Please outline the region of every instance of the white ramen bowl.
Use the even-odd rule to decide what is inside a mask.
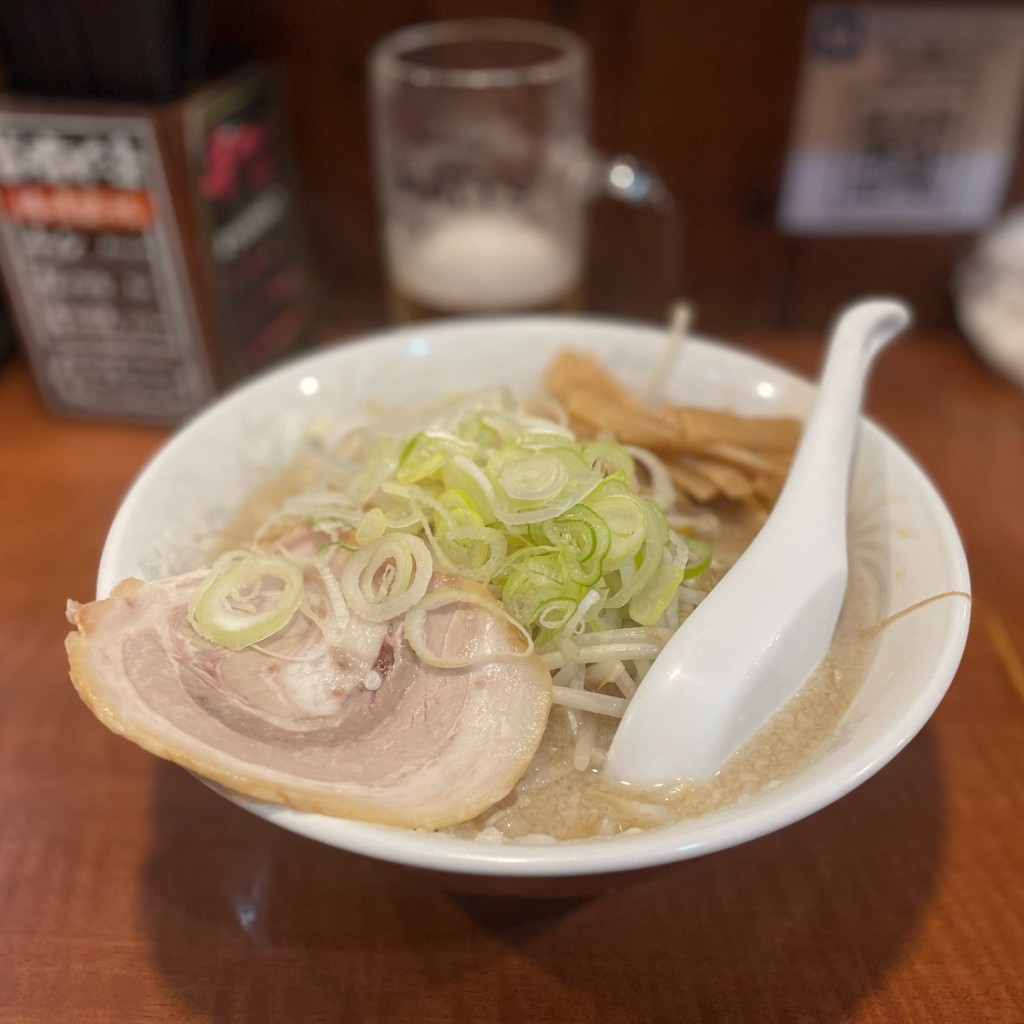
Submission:
[[[270,470],[286,465],[302,427],[320,415],[358,412],[370,401],[390,405],[503,383],[524,396],[534,391],[546,366],[561,348],[574,345],[595,355],[625,384],[645,389],[657,368],[664,348],[664,332],[652,326],[593,318],[548,316],[430,322],[342,343],[291,362],[230,393],[184,427],[156,455],[129,491],[110,530],[99,569],[98,594],[103,597],[125,576],[149,578],[184,569],[202,553],[200,537],[226,519]],[[943,696],[959,664],[968,631],[969,600],[953,596],[926,604],[882,630],[864,681],[834,736],[814,758],[787,778],[734,805],[691,820],[623,836],[531,845],[495,844],[336,818],[266,803],[215,786],[227,799],[282,827],[342,849],[417,868],[508,882],[614,874],[678,861],[730,847],[786,826],[837,800],[883,767],[924,725]],[[864,420],[852,489],[854,507],[861,502],[872,542],[882,618],[946,591],[969,591],[968,570],[960,538],[942,499],[916,463],[880,429]],[[782,369],[716,342],[692,339],[662,382],[662,393],[672,400],[760,415],[806,414],[814,386]]]

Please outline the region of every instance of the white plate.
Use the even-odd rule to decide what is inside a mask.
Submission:
[[[645,388],[662,352],[663,332],[647,325],[589,318],[533,317],[432,322],[337,345],[286,365],[228,395],[179,431],[153,459],[129,492],[114,521],[101,560],[97,592],[104,597],[120,579],[136,574],[148,578],[185,568],[202,550],[197,538],[220,523],[239,505],[261,473],[286,464],[302,425],[322,413],[357,412],[370,400],[394,404],[502,383],[525,395],[531,392],[557,350],[574,345],[593,353],[625,384]],[[968,630],[969,600],[955,597],[930,603],[885,628],[861,689],[828,748],[790,778],[738,804],[694,820],[626,836],[531,846],[488,844],[317,815],[267,804],[215,787],[230,800],[283,827],[337,847],[404,864],[465,874],[534,877],[615,872],[678,860],[732,846],[787,825],[836,800],[879,770],[920,730],[942,698],[959,664]],[[872,536],[888,614],[945,591],[969,591],[968,569],[958,533],[942,500],[915,462],[877,427],[865,421],[854,473],[852,522]],[[664,381],[664,393],[673,400],[762,415],[803,414],[809,409],[813,387],[786,371],[719,343],[694,339]]]

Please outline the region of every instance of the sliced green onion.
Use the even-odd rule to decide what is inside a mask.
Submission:
[[[190,599],[187,612],[188,620],[198,634],[214,643],[232,650],[239,650],[273,636],[287,625],[302,601],[304,587],[302,569],[287,558],[244,551],[231,552],[217,560]]]
[[[357,545],[363,546],[383,535],[388,526],[387,519],[382,509],[378,507],[373,507],[366,512],[356,528],[355,539]]]
[[[538,545],[548,545],[557,550],[563,562],[567,574],[574,582],[590,586],[596,584],[602,573],[605,559],[611,546],[611,532],[606,522],[594,510],[583,504],[577,504],[565,512],[542,523],[532,524],[527,528],[528,536]]]
[[[652,582],[662,562],[662,556],[669,542],[669,528],[659,508],[650,499],[638,499],[644,513],[645,523],[642,546],[630,565],[620,568],[620,587],[609,596],[606,607],[613,608],[626,606]]]
[[[707,570],[711,564],[713,552],[712,545],[704,539],[683,535],[682,539],[689,550],[691,557],[686,566],[683,578],[689,580],[697,577]]]
[[[562,493],[570,479],[570,469],[566,464],[566,460],[551,452],[518,448],[502,456],[495,457],[487,467],[492,481],[501,488],[504,496],[515,502],[534,503],[553,499]]]
[[[595,511],[602,517],[609,529],[610,539],[607,564],[609,569],[619,568],[635,555],[643,545],[647,520],[642,504],[636,496],[628,494],[610,496],[595,504]]]
[[[453,669],[466,667],[505,657],[524,657],[533,653],[534,643],[530,633],[489,596],[464,590],[437,590],[427,595],[405,614],[404,638],[417,656],[424,663],[438,668]],[[491,647],[481,641],[481,631],[471,631],[467,636],[467,644],[464,650],[447,653],[434,647],[428,630],[428,618],[433,613],[452,605],[465,605],[481,609],[493,617],[505,619],[523,643],[517,648],[511,646],[500,648]],[[441,643],[450,638],[450,631],[446,629]]]
[[[446,571],[482,582],[489,582],[502,564],[507,554],[508,542],[504,534],[499,530],[476,524],[458,525],[458,520],[452,520],[437,529],[433,536],[435,556]]]
[[[443,475],[443,482],[447,490],[461,491],[466,495],[470,506],[480,514],[484,522],[491,523],[496,517],[494,512],[495,490],[493,483],[484,471],[471,458],[457,454],[445,468]]]
[[[535,642],[662,622],[680,605],[676,597],[682,582],[700,575],[711,562],[710,545],[670,531],[663,508],[671,508],[673,492],[666,468],[652,453],[604,439],[578,441],[564,423],[516,407],[506,392],[499,390],[452,401],[418,418],[414,429],[364,424],[349,432],[338,452],[337,481],[345,497],[316,496],[312,511],[328,514],[328,538],[358,547],[342,569],[338,585],[348,609],[379,622],[409,611],[425,597],[428,579],[434,570],[482,583]],[[649,496],[638,491],[637,474],[650,479]]]
[[[349,490],[355,501],[365,503],[371,500],[383,482],[392,476],[398,464],[400,455],[396,442],[392,439],[382,439],[375,443],[365,457],[360,472],[350,481]]]
[[[472,512],[482,524],[482,518],[472,498],[468,492],[462,489],[451,487],[445,490],[439,495],[438,500],[443,507],[452,511],[461,510],[467,510]]]
[[[591,441],[583,446],[583,455],[590,465],[597,469],[606,477],[617,475],[624,479],[631,490],[635,490],[636,482],[634,460],[627,448],[615,442],[607,441]]]
[[[631,598],[628,605],[628,611],[631,618],[642,625],[651,625],[658,621],[665,612],[676,593],[685,575],[685,571],[671,562],[663,562],[656,570],[645,587]]]
[[[401,483],[416,483],[439,475],[448,461],[456,453],[465,454],[473,449],[468,443],[450,434],[434,433],[424,431],[413,436],[402,450],[395,473],[395,479]]]
[[[566,596],[562,596],[549,599],[540,603],[536,610],[535,619],[539,626],[546,630],[557,631],[563,629],[576,612],[580,601]]]
[[[626,450],[635,460],[643,466],[649,477],[648,491],[651,498],[662,509],[669,508],[675,500],[675,489],[667,468],[661,459],[653,453],[639,446],[627,445]]]
[[[343,567],[340,578],[341,589],[347,604],[355,613],[372,622],[382,622],[403,614],[425,595],[433,570],[433,560],[427,544],[420,538],[409,534],[389,533],[354,554]]]
[[[536,448],[522,445],[507,445],[490,456],[484,469],[493,491],[493,511],[506,524],[524,524],[543,521],[563,512],[586,496],[600,480],[600,476],[583,458],[577,448],[563,445]]]

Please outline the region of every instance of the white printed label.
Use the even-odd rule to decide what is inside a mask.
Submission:
[[[0,260],[39,384],[54,406],[69,412],[173,422],[196,410],[212,393],[206,357],[196,320],[155,132],[148,120],[134,117],[0,111]]]
[[[828,4],[811,10],[794,130],[784,179],[779,216],[783,228],[793,234],[856,233],[890,234],[970,230],[988,222],[1000,208],[1014,159],[1024,77],[1024,9],[986,6],[914,7]]]

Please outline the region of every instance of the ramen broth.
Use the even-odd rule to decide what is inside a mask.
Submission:
[[[663,825],[722,809],[788,776],[817,754],[835,733],[866,672],[873,641],[873,628],[880,620],[879,598],[871,573],[860,571],[865,554],[854,547],[851,551],[850,585],[830,652],[801,690],[710,780],[674,784],[653,792],[639,792],[604,776],[601,751],[606,751],[619,720],[598,716],[592,763],[582,772],[572,763],[577,742],[571,715],[565,707],[553,707],[544,737],[528,770],[508,797],[473,820],[442,830],[451,835],[486,842],[539,842],[619,834]],[[267,515],[287,498],[307,488],[317,480],[316,463],[302,457],[282,473],[267,479],[230,521],[222,538],[226,548],[250,537]],[[717,500],[709,508],[717,522],[714,534],[715,561],[701,584],[709,589],[749,545],[767,514],[760,508]]]
[[[669,824],[722,809],[790,776],[822,750],[836,732],[866,673],[873,642],[873,626],[879,622],[875,604],[862,589],[849,592],[830,652],[799,692],[710,780],[677,783],[654,792],[637,791],[604,777],[600,760],[583,772],[573,765],[574,736],[565,709],[554,707],[543,742],[532,764],[508,798],[473,821],[445,830],[452,835],[492,842],[562,840],[612,835]],[[607,750],[617,722],[603,719],[594,745]]]

